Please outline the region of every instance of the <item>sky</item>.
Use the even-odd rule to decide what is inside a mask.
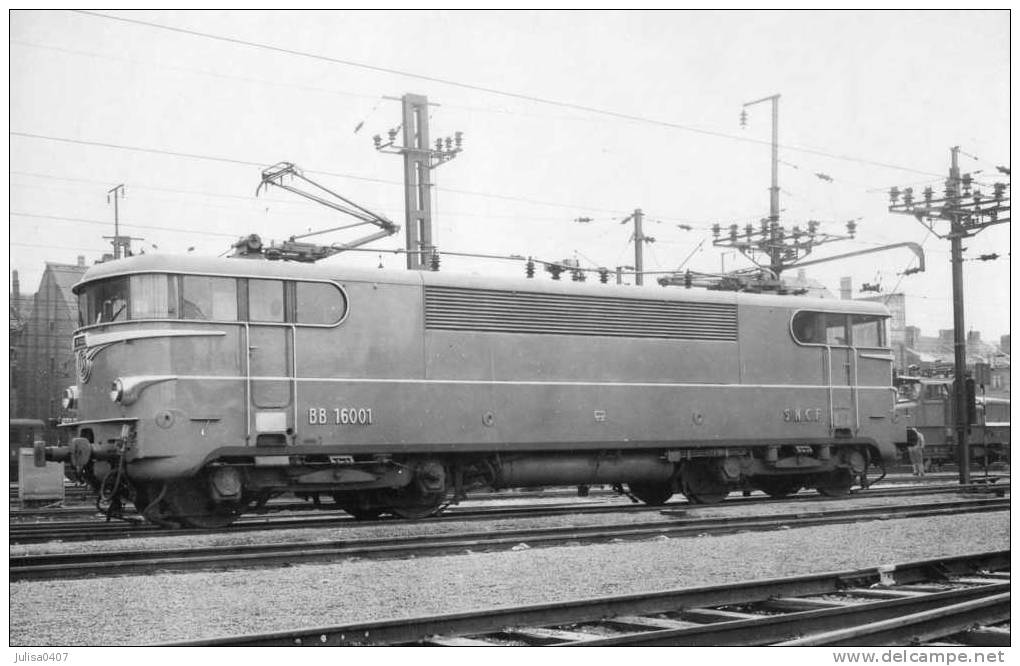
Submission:
[[[391,10],[371,12],[19,11],[10,12],[10,268],[19,271],[22,292],[35,291],[46,261],[73,263],[83,254],[89,264],[110,250],[114,213],[106,192],[122,183],[126,197],[118,202],[121,233],[136,237],[134,251],[223,255],[238,237],[256,232],[268,241],[346,224],[351,219],[278,189],[256,195],[262,169],[280,161],[294,162],[310,178],[403,226],[402,158],[374,150],[372,137],[400,124],[400,96],[409,92],[428,96],[432,137],[464,132],[463,153],[434,170],[433,235],[439,251],[531,256],[551,261],[574,257],[587,267],[634,265],[633,226],[623,221],[638,207],[645,213],[645,270],[718,272],[752,265],[734,250],[712,246],[711,225],[756,223],[769,214],[771,104],[749,106],[746,128],[739,123],[743,103],[778,94],[780,219],[787,228],[817,219],[823,232],[844,235],[846,220],[857,221],[856,238],[817,247],[812,259],[909,241],[924,245],[927,272],[903,276],[916,263],[910,251],[899,249],[805,268],[807,275],[838,293],[841,276],[906,294],[906,321],[932,336],[952,325],[949,245],[910,216],[887,212],[890,186],[942,189],[952,146],[960,146],[960,166],[989,191],[1010,159],[1009,13],[1005,11],[460,12]],[[965,242],[966,327],[995,342],[1009,331],[1009,224],[989,228]],[[325,261],[338,265],[404,267],[402,234],[372,244],[379,252],[343,253]],[[523,276],[522,263],[445,256],[442,271]],[[358,229],[317,236],[323,242],[345,242],[366,233]],[[996,261],[972,260],[995,252]]]

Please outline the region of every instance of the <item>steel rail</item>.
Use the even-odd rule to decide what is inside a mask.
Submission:
[[[1005,550],[868,568],[655,592],[593,598],[432,616],[294,629],[249,635],[210,637],[166,644],[197,646],[321,646],[458,644],[456,638],[501,633],[522,627],[566,627],[607,621],[626,632],[619,636],[558,642],[577,645],[624,644],[760,645],[797,637],[810,625],[818,633],[826,628],[846,627],[848,612],[857,612],[857,621],[865,623],[920,612],[962,600],[981,598],[1000,592],[1008,583],[993,578],[987,585],[931,595],[902,593],[906,598],[844,606],[836,605],[821,609],[664,630],[663,625],[683,625],[679,622],[655,618],[659,614],[748,605],[823,595],[834,595],[858,589],[903,586],[990,571],[1009,571],[1011,551]],[[465,638],[460,644],[483,644]],[[650,631],[634,633],[639,627]]]
[[[934,483],[944,482],[959,486],[956,473],[950,471],[928,472],[925,477],[917,477],[908,472],[897,472],[888,473],[877,487],[884,488],[890,485]],[[512,498],[541,497],[563,494],[576,495],[576,487],[551,487],[538,491],[496,491],[474,492],[469,495],[468,500],[486,500]],[[65,501],[80,502],[95,502],[95,491],[88,487],[77,486],[65,486]],[[994,483],[1000,480],[1008,480],[1008,475],[998,472],[991,472],[989,476],[977,476],[972,480],[972,484],[981,484]],[[13,504],[18,500],[18,483],[10,483],[9,488],[9,498]],[[597,488],[591,488],[591,495],[603,494],[616,496],[615,491]],[[854,489],[854,493],[862,492],[862,489]],[[37,509],[24,509],[29,512]]]
[[[917,609],[910,613],[886,619],[875,618],[872,622],[855,626],[836,628],[796,639],[778,643],[782,646],[833,646],[912,645],[926,642],[957,634],[977,625],[992,624],[1009,620],[1011,613],[1009,583],[993,586],[1002,589],[996,593],[974,599],[955,599],[953,604],[927,609]]]
[[[355,521],[342,510],[316,509],[311,505],[300,504],[297,511],[308,512],[304,517],[268,516],[263,513],[248,514],[228,528],[215,529],[185,528],[171,530],[138,521],[109,522],[94,512],[89,512],[95,519],[82,521],[45,521],[33,523],[11,523],[8,541],[13,544],[39,543],[52,540],[75,541],[160,536],[196,535],[226,532],[236,533],[285,529],[316,528],[341,526],[348,527],[377,524],[381,521]],[[564,515],[659,511],[663,507],[618,503],[570,502],[572,503],[506,507],[453,507],[440,516],[425,519],[409,520],[387,518],[382,521],[388,524],[395,521],[417,523],[445,520],[472,521],[502,518],[532,518]],[[988,486],[978,484],[962,488],[957,485],[916,488],[893,488],[869,492],[862,497],[874,498],[974,492],[988,495]],[[831,502],[840,499],[808,494],[776,499],[757,496],[730,498],[722,506],[732,506],[736,503],[758,504],[821,501]],[[705,507],[680,500],[668,503],[665,507],[680,507],[695,511]],[[993,487],[996,495],[1002,496],[1010,490],[1009,484],[997,484]],[[294,510],[281,503],[269,513],[283,513]],[[46,514],[55,518],[59,508]]]
[[[879,507],[753,517],[692,519],[603,526],[539,528],[378,539],[326,540],[309,542],[221,546],[191,548],[28,555],[9,557],[10,581],[68,578],[86,575],[117,575],[202,569],[230,569],[328,562],[349,558],[392,558],[429,556],[478,550],[510,548],[525,541],[530,547],[546,547],[580,542],[603,542],[615,539],[637,540],[661,537],[681,537],[839,524],[872,520],[925,517],[1008,510],[1010,506],[1009,499],[987,499],[892,508]]]

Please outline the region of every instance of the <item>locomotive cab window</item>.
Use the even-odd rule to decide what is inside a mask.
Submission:
[[[887,347],[886,325],[887,318],[879,315],[871,315],[853,314],[851,318],[853,344],[857,347]]]
[[[346,300],[340,289],[330,283],[296,282],[296,322],[302,324],[325,325],[335,324],[344,317],[346,310]]]
[[[248,320],[255,322],[285,322],[284,295],[284,284],[281,280],[248,279]]]
[[[88,284],[79,294],[79,317],[83,325],[91,325],[128,320],[129,284],[128,278],[115,278]]]
[[[236,279],[228,278],[184,275],[182,279],[183,313],[183,319],[204,320],[237,321],[237,295]]]
[[[162,274],[145,274],[130,276],[130,316],[131,320],[176,318],[178,307],[178,294],[176,278]]]
[[[847,327],[847,318],[846,314],[802,311],[794,315],[792,325],[793,333],[796,341],[803,344],[823,344],[839,346],[844,346],[848,344],[849,337]]]
[[[847,316],[843,314],[824,313],[825,329],[825,340],[826,344],[838,346],[845,346],[849,344],[849,337],[847,325]]]
[[[800,311],[795,314],[792,321],[792,330],[795,340],[802,344],[824,344],[832,346],[887,347],[886,323],[887,317],[880,315],[871,315]]]

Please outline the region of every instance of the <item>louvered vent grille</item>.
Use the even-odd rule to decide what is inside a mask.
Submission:
[[[518,293],[490,290],[427,286],[425,290],[425,324],[428,329],[623,337],[735,341],[737,337],[736,306],[732,304],[687,302],[541,293]]]

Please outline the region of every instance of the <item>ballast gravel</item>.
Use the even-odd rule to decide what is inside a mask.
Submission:
[[[1009,513],[992,513],[862,522],[853,524],[691,538],[655,538],[647,541],[532,549],[525,544],[509,551],[390,560],[358,560],[268,569],[13,583],[10,587],[10,645],[15,646],[138,645],[442,613],[697,586],[856,568],[1009,548]]]

